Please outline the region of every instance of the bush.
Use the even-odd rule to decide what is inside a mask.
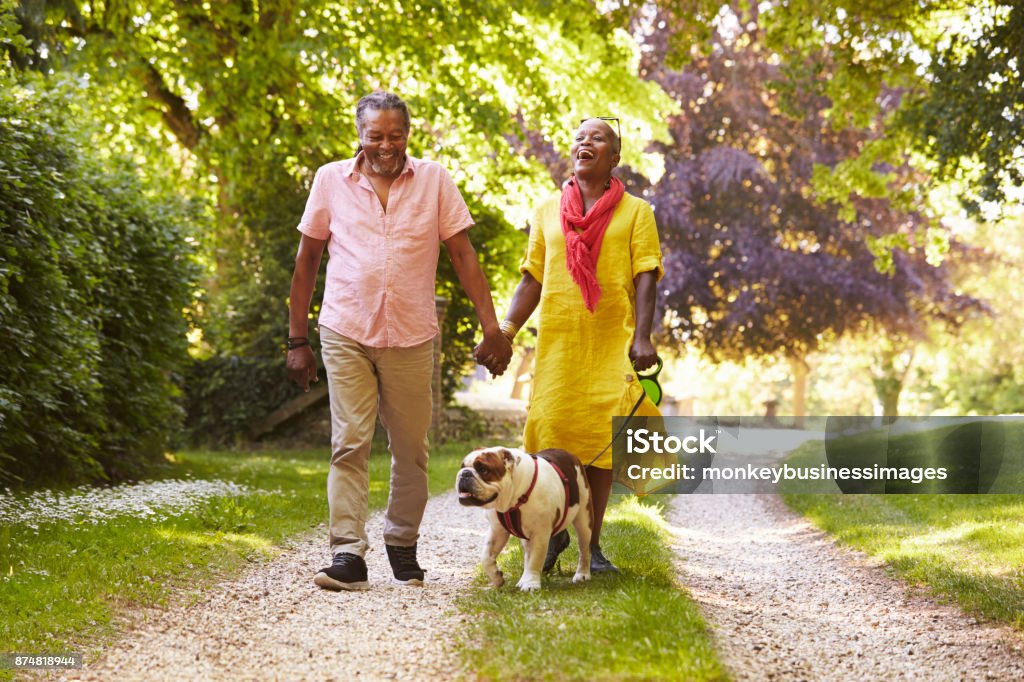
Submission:
[[[61,120],[66,94],[35,95],[0,73],[0,329],[0,359],[0,480],[51,481],[116,480],[139,475],[148,463],[162,455],[168,439],[180,425],[178,373],[187,359],[187,321],[184,311],[190,306],[198,273],[190,245],[194,222],[187,206],[173,199],[148,196],[127,159],[99,162],[89,154],[84,133]]]

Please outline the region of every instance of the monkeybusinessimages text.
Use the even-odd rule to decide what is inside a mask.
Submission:
[[[676,480],[681,481],[704,480],[769,481],[773,483],[796,480],[831,481],[841,480],[868,481],[907,481],[915,484],[932,480],[945,481],[949,473],[945,467],[894,467],[877,465],[858,467],[835,467],[824,464],[816,466],[793,466],[787,463],[771,466],[750,464],[724,467],[700,467],[678,462],[670,466],[649,467],[633,463],[626,468],[626,476],[632,480]],[[681,437],[643,429],[628,429],[627,434],[627,453],[631,455],[658,454],[695,454],[717,455],[717,433],[700,429],[698,433]]]

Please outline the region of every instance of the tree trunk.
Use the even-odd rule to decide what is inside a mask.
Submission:
[[[914,351],[912,346],[900,353],[896,344],[891,339],[887,339],[876,357],[876,369],[873,382],[884,423],[893,423],[899,417],[899,401],[906,377],[912,364]]]
[[[510,397],[514,399],[522,399],[525,386],[527,382],[523,377],[531,371],[535,352],[535,348],[525,348],[523,352],[515,375],[514,382]]]
[[[790,366],[793,382],[793,405],[794,427],[803,429],[806,415],[806,399],[809,371],[809,367],[804,359],[790,356],[788,359]]]

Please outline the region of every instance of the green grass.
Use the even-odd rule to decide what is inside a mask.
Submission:
[[[574,585],[571,581],[577,559],[575,539],[560,559],[562,573],[545,577],[541,592],[522,593],[515,587],[523,568],[520,542],[513,538],[498,561],[507,583],[500,590],[489,587],[481,569],[477,582],[479,588],[459,600],[459,610],[470,615],[461,648],[469,670],[484,680],[726,680],[726,675],[713,650],[709,631],[694,605],[675,585],[668,531],[659,499],[614,496],[602,532],[602,547],[622,571],[621,575],[597,575],[590,582]]]
[[[1017,494],[895,494],[831,495],[786,494],[783,499],[794,509],[840,541],[885,561],[899,576],[984,617],[1006,621],[1024,630],[1024,498]],[[1024,427],[1010,423],[1005,430],[1002,468],[999,476],[987,476],[993,490],[1020,490],[1020,460],[1024,447]],[[935,464],[936,451],[941,464],[952,454],[935,445],[950,431],[944,428],[936,432],[894,438],[889,444],[906,463]],[[814,463],[824,457],[821,443],[807,443],[794,453],[789,463],[796,465]],[[974,475],[986,477],[984,464],[972,467]]]
[[[126,517],[98,525],[46,522],[32,526],[22,523],[0,526],[0,652],[55,653],[90,650],[117,635],[113,619],[121,609],[165,603],[168,594],[193,594],[253,562],[264,561],[282,552],[287,538],[309,531],[327,520],[325,485],[330,453],[324,449],[298,452],[183,452],[174,456],[162,474],[163,478],[225,479],[273,493],[218,498],[190,512],[162,522]],[[466,447],[456,443],[432,449],[430,472],[431,493],[449,490]],[[387,502],[389,457],[384,447],[376,444],[371,462],[371,508],[380,508]]]

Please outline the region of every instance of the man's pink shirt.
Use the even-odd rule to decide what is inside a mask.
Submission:
[[[298,230],[309,237],[328,241],[329,256],[325,293],[318,324],[372,348],[411,347],[431,339],[439,332],[434,303],[439,243],[474,225],[471,215],[454,181],[440,164],[407,156],[405,166],[391,187],[386,212],[367,178],[358,169],[363,153],[354,158],[327,164],[317,170]]]

